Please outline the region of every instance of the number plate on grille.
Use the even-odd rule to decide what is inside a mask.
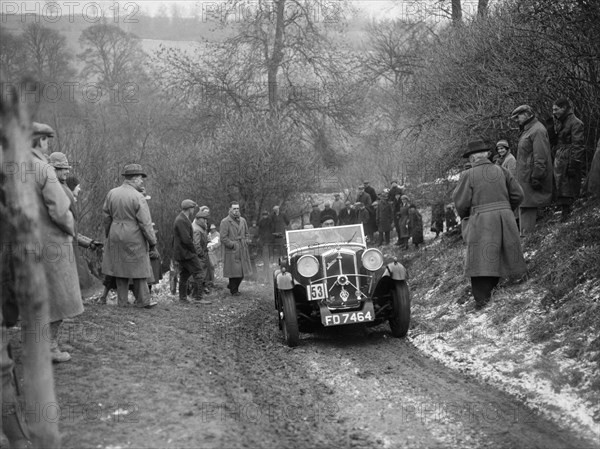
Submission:
[[[307,286],[307,290],[309,301],[319,300],[327,298],[327,291],[326,286],[323,282],[318,284],[314,284]]]

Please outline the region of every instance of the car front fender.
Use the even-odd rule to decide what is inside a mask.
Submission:
[[[275,273],[275,277],[277,288],[281,290],[289,290],[293,289],[294,285],[293,277],[290,272],[283,270],[277,270]]]
[[[393,280],[400,281],[404,281],[408,280],[408,274],[406,268],[400,263],[396,260],[395,260],[387,265],[386,270],[389,275]]]

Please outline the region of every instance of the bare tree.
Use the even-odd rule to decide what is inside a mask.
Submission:
[[[135,34],[126,32],[114,25],[104,23],[89,27],[83,31],[79,39],[80,46],[85,50],[77,56],[85,63],[82,75],[89,77],[96,77],[102,83],[111,88],[116,85],[122,84],[139,78],[143,73],[143,61],[144,55],[138,38]]]
[[[68,51],[65,37],[55,30],[45,27],[38,23],[31,23],[25,29],[22,35],[27,62],[33,75],[38,80],[43,82],[50,81],[55,81],[66,78],[72,74],[73,72],[69,65],[72,58],[72,54]]]

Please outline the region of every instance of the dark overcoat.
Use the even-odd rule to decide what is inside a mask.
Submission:
[[[252,275],[252,270],[248,244],[250,236],[246,220],[242,217],[236,220],[229,215],[220,222],[220,233],[224,256],[223,276],[229,278],[237,278]]]
[[[408,230],[409,234],[412,239],[412,244],[420,244],[424,242],[423,228],[423,224],[422,215],[415,209],[410,209],[409,212],[408,226]]]
[[[196,255],[196,249],[194,245],[192,223],[182,210],[174,220],[173,229],[173,250],[174,254],[173,256],[176,261],[183,261],[193,259]]]
[[[570,111],[562,120],[556,120],[555,125],[555,130],[557,134],[557,145],[553,148],[554,160],[554,174],[556,190],[556,194],[558,198],[576,198],[579,193],[581,181],[581,172],[584,164],[585,154],[585,140],[583,123]]]
[[[153,278],[149,255],[149,246],[155,246],[157,242],[148,205],[144,196],[130,181],[125,180],[122,185],[109,191],[105,200],[103,208],[105,232],[107,239],[103,256],[102,269],[103,273],[115,277],[136,279]]]
[[[39,200],[39,223],[42,241],[41,250],[41,258],[46,276],[49,302],[49,320],[53,322],[78,315],[83,312],[83,306],[73,245],[75,233],[75,221],[71,210],[71,202],[56,175],[54,168],[48,164],[45,156],[34,148],[31,164],[25,173],[35,173],[36,191]]]
[[[380,232],[390,232],[392,228],[393,213],[392,208],[392,204],[385,199],[382,199],[377,206],[376,215],[376,219],[377,227]]]
[[[524,127],[519,139],[517,154],[517,179],[524,193],[524,198],[520,206],[523,207],[541,207],[549,205],[552,201],[553,183],[553,172],[552,159],[548,134],[546,127],[535,118],[532,118]],[[542,188],[538,190],[533,189],[531,185],[532,178],[540,181]]]
[[[454,203],[460,218],[468,218],[464,237],[468,248],[465,263],[465,275],[469,277],[489,276],[500,277],[525,273],[526,267],[522,252],[518,228],[512,210],[518,206],[523,199],[523,191],[519,184],[508,171],[492,163],[488,159],[475,162],[472,167],[461,174],[458,184],[453,194]]]
[[[355,210],[351,208],[346,208],[346,207],[340,211],[339,218],[339,225],[344,225],[355,224],[356,222],[356,210]]]

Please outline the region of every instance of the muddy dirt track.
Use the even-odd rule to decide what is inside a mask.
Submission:
[[[353,448],[574,448],[596,447],[594,442],[579,439],[576,434],[542,418],[511,397],[472,378],[450,370],[421,354],[408,339],[392,339],[387,324],[376,328],[332,328],[313,334],[302,334],[301,346],[291,349],[283,345],[273,309],[271,286],[243,283],[243,297],[234,298],[219,292],[210,296],[216,303],[207,306],[181,305],[166,298],[153,310],[119,309],[114,306],[87,305],[84,314],[66,325],[61,340],[72,353],[73,361],[56,366],[55,373],[60,415],[60,427],[65,447],[88,447],[301,448],[349,447]],[[40,412],[40,416],[56,414],[56,407]]]

